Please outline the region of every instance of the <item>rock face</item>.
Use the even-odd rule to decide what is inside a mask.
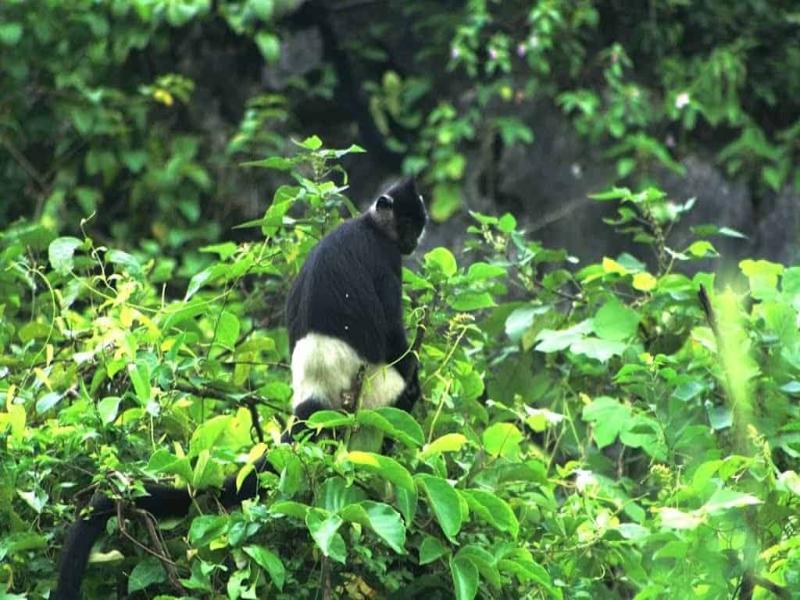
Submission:
[[[531,145],[517,145],[504,149],[498,167],[499,179],[497,188],[500,208],[513,212],[533,238],[541,240],[548,247],[563,247],[583,262],[617,254],[624,248],[624,241],[602,224],[602,218],[613,215],[612,205],[589,200],[588,195],[606,189],[613,178],[613,167],[590,150],[564,116],[554,108],[537,105],[523,118],[534,132],[535,140]]]
[[[615,180],[614,167],[575,132],[568,120],[556,109],[537,106],[520,115],[536,134],[532,145],[518,145],[504,149],[499,162],[496,211],[511,210],[531,236],[551,247],[564,247],[584,263],[615,255],[624,250],[632,251],[642,258],[647,258],[641,247],[632,247],[627,240],[602,223],[602,218],[613,214],[613,205],[591,201],[587,195],[610,188]],[[800,194],[788,189],[773,197],[756,202],[750,189],[744,182],[730,179],[708,157],[691,155],[681,161],[686,171],[680,174],[661,169],[654,174],[655,182],[678,203],[696,198],[694,207],[673,230],[668,241],[672,249],[683,250],[693,237],[690,227],[706,224],[729,227],[746,235],[747,239],[716,237],[712,240],[722,256],[722,263],[717,259],[690,264],[690,270],[703,269],[718,270],[733,267],[744,257],[757,257],[788,263],[800,259],[798,236],[800,229]]]

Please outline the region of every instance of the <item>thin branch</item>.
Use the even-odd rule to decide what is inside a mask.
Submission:
[[[277,411],[284,411],[285,407],[254,394],[247,394],[238,398],[234,395],[229,394],[212,388],[195,386],[194,385],[176,382],[171,389],[180,391],[200,397],[206,397],[226,401],[233,401],[247,405],[248,403],[257,404],[261,404]]]
[[[151,544],[156,548],[159,554],[159,559],[167,575],[168,580],[170,584],[177,593],[182,596],[187,593],[180,583],[175,564],[171,559],[164,545],[163,541],[155,528],[155,518],[148,512],[144,510],[138,509],[134,511],[140,518],[144,524],[147,530],[151,540]]]

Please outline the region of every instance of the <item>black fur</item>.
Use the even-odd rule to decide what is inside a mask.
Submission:
[[[398,182],[380,197],[371,208],[359,217],[344,223],[324,238],[310,253],[288,296],[286,308],[290,348],[292,353],[297,342],[309,333],[323,334],[345,341],[366,361],[376,364],[393,364],[408,385],[398,401],[405,410],[410,410],[419,395],[416,357],[409,351],[402,315],[401,255],[413,252],[427,221],[425,209],[413,179],[407,178]],[[315,411],[304,405],[306,401],[295,407],[308,415]]]
[[[358,218],[348,221],[324,238],[310,254],[288,295],[287,314],[290,345],[292,351],[297,341],[310,332],[326,334],[348,342],[364,360],[375,363],[392,363],[406,382],[406,387],[395,405],[409,411],[419,396],[416,358],[409,352],[402,319],[401,254],[413,251],[426,222],[425,210],[413,180],[405,179],[396,184],[383,195],[388,199],[378,211],[373,207]],[[103,496],[96,496],[91,503],[91,513],[86,519],[78,519],[71,527],[64,542],[57,589],[52,597],[56,600],[77,600],[91,548],[104,531],[107,520],[117,512],[115,502]],[[146,483],[147,496],[136,498],[134,504],[157,518],[178,517],[188,514],[192,500],[187,490]],[[223,507],[230,508],[258,495],[258,473],[271,467],[262,457],[237,492],[235,474],[225,480],[219,498]],[[296,408],[295,416],[302,421],[328,405],[324,399],[311,397]],[[290,441],[300,424],[284,435],[284,441]]]

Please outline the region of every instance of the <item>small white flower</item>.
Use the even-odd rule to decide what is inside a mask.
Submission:
[[[539,42],[537,36],[533,33],[529,38],[528,43],[529,48],[534,48],[538,47]]]
[[[575,472],[576,475],[575,484],[579,492],[583,492],[588,488],[594,487],[598,485],[598,481],[594,474],[591,471],[583,469],[577,469]]]
[[[579,179],[582,177],[582,168],[580,164],[578,163],[573,163],[570,168],[572,174],[574,178]]]
[[[492,60],[496,60],[498,56],[498,53],[496,49],[494,48],[490,48],[489,51],[489,55]]]
[[[454,60],[459,58],[460,54],[460,50],[456,47],[452,47],[451,50],[451,58]]]
[[[682,109],[690,103],[691,98],[688,92],[682,92],[676,97],[675,102],[675,107],[678,109]]]

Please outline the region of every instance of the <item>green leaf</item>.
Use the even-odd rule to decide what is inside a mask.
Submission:
[[[113,423],[117,416],[121,398],[114,396],[110,396],[102,399],[97,405],[97,410],[102,422],[107,425]]]
[[[639,314],[634,310],[622,304],[615,297],[603,305],[592,320],[592,326],[593,330],[598,337],[605,340],[620,341],[629,339],[636,334],[637,329],[640,318]]]
[[[345,479],[339,476],[334,476],[325,480],[315,493],[315,505],[332,513],[338,512],[347,505],[357,503],[365,498],[365,492],[355,485],[349,485]]]
[[[190,456],[196,456],[205,450],[210,450],[217,446],[220,440],[227,432],[232,423],[233,419],[232,415],[220,415],[207,420],[195,429],[190,440],[189,452]]]
[[[466,290],[460,291],[453,297],[448,297],[448,303],[454,310],[461,311],[470,311],[497,306],[492,296],[489,292],[477,292]]]
[[[451,277],[457,273],[457,265],[456,260],[451,251],[443,247],[438,247],[425,254],[424,258],[424,262],[427,268],[432,270],[441,272],[446,277]]]
[[[777,292],[776,290],[779,276],[783,273],[784,269],[783,265],[764,260],[757,260],[748,259],[740,261],[739,265],[741,270],[749,279],[751,293],[754,298],[763,300],[773,298]]]
[[[310,509],[306,516],[306,525],[313,538],[325,556],[344,564],[346,561],[346,549],[344,541],[338,531],[340,527],[344,522],[341,517],[335,514],[331,515],[326,512],[319,509]]]
[[[73,269],[74,265],[73,259],[75,250],[83,244],[82,240],[72,237],[61,237],[52,241],[48,248],[48,256],[50,264],[55,271],[62,274],[67,274]]]
[[[662,526],[672,529],[696,529],[703,521],[703,517],[693,512],[689,513],[673,508],[665,507],[658,510]]]
[[[597,447],[601,449],[613,443],[620,431],[631,416],[630,409],[612,397],[600,396],[595,399],[588,405],[584,407],[582,412],[583,420],[594,424],[593,433]]]
[[[490,264],[483,262],[477,262],[470,265],[467,274],[467,281],[473,283],[490,279],[506,277],[508,272],[507,269],[499,265]]]
[[[178,475],[188,482],[192,480],[193,475],[190,460],[185,457],[178,457],[165,449],[158,449],[150,458],[147,465],[147,470],[155,474],[169,474]]]
[[[63,395],[62,393],[53,391],[45,394],[36,402],[36,410],[37,414],[43,414],[55,406],[62,399]]]
[[[21,24],[17,22],[7,22],[3,23],[0,23],[0,43],[7,46],[13,46],[17,44],[21,38],[23,30]]]
[[[463,558],[459,559],[450,559],[450,565],[456,600],[471,600],[475,598],[478,590],[479,578],[478,570],[470,560]]]
[[[148,403],[152,396],[152,391],[150,381],[150,371],[148,366],[144,361],[136,363],[132,363],[128,365],[128,374],[134,388],[138,400],[144,407]]]
[[[227,349],[232,349],[235,345],[240,333],[240,323],[238,317],[232,313],[227,311],[222,311],[217,321],[215,339],[216,343]]]
[[[322,429],[346,426],[353,426],[356,422],[356,416],[339,411],[329,410],[321,410],[312,414],[306,422],[309,428],[318,429]]]
[[[738,508],[762,504],[762,500],[750,494],[747,494],[724,488],[719,490],[702,506],[700,510],[707,514],[715,514],[729,510],[733,508]]]
[[[264,547],[259,545],[249,545],[243,547],[243,551],[256,561],[255,562],[269,574],[272,581],[279,590],[283,589],[285,578],[285,567],[277,555]]]
[[[357,504],[352,504],[343,508],[339,513],[345,520],[358,523],[371,529],[395,551],[399,554],[405,554],[406,529],[400,514],[389,505],[382,503],[365,500]]]
[[[461,190],[459,185],[455,183],[445,182],[436,185],[433,190],[432,195],[432,201],[430,207],[430,215],[433,220],[440,223],[445,221],[458,211],[461,205]]]
[[[414,481],[407,469],[394,459],[377,454],[369,452],[352,451],[347,454],[347,459],[352,463],[358,467],[374,473],[378,475],[400,487],[412,492],[416,491]]]
[[[543,329],[536,337],[538,343],[535,348],[537,351],[547,353],[561,351],[569,347],[576,342],[584,338],[586,334],[591,333],[593,325],[592,320],[587,319],[578,323],[575,325],[566,329],[557,331],[548,329]]]
[[[316,151],[322,148],[323,144],[322,140],[316,135],[312,135],[301,142],[298,145],[308,150]]]
[[[422,565],[428,564],[446,555],[449,551],[438,538],[433,537],[426,534],[419,548],[419,564]]]
[[[262,55],[268,64],[276,62],[280,55],[280,41],[277,36],[271,33],[262,31],[256,34],[254,39]]]
[[[135,566],[128,579],[128,593],[131,594],[145,589],[151,585],[158,583],[162,583],[166,581],[166,574],[159,560],[154,557],[147,557]]]
[[[483,444],[486,451],[489,455],[496,457],[501,456],[513,459],[518,457],[519,453],[519,445],[523,438],[522,434],[516,426],[510,423],[496,423],[487,428],[483,433],[482,438]]]
[[[421,474],[416,476],[424,490],[430,507],[431,507],[442,530],[448,538],[453,539],[460,531],[463,520],[461,505],[458,493],[446,480],[430,475]]]
[[[424,442],[424,434],[418,422],[406,411],[392,407],[382,407],[374,410],[363,410],[358,413],[356,420],[359,424],[363,424],[378,428],[387,435],[411,448],[419,448]]]
[[[514,513],[508,504],[502,499],[495,494],[480,490],[475,489],[473,490],[465,490],[461,492],[465,498],[471,510],[483,520],[500,531],[510,533],[513,538],[516,538],[519,532],[519,523]]]
[[[570,351],[576,354],[581,354],[604,363],[608,361],[613,356],[621,356],[626,347],[625,343],[617,341],[599,339],[599,338],[588,337],[578,340],[570,345]]]
[[[463,434],[451,433],[441,436],[429,444],[426,445],[420,453],[420,458],[424,460],[431,457],[446,452],[458,452],[468,440]]]

